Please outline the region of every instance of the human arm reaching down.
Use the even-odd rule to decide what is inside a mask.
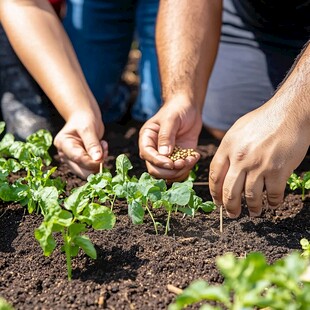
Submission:
[[[210,165],[209,183],[211,194],[216,204],[225,206],[229,217],[238,217],[241,211],[241,200],[243,193],[251,216],[261,215],[263,190],[266,190],[268,203],[271,207],[275,207],[282,202],[287,181],[289,177],[305,157],[310,143],[310,46],[308,42],[287,76],[278,88],[272,98],[259,108],[241,117],[228,131],[224,137]]]
[[[191,1],[183,0],[176,2],[169,0],[160,2],[156,32],[156,44],[162,89],[163,105],[157,114],[147,121],[140,131],[139,141],[140,157],[145,160],[149,172],[156,177],[164,178],[171,182],[185,179],[199,158],[199,154],[172,162],[168,157],[172,152],[175,145],[185,148],[191,148],[196,149],[200,132],[202,127],[201,113],[208,81],[215,60],[220,36],[222,5],[222,0],[211,0],[205,1],[197,0]]]
[[[16,53],[27,69],[53,103],[66,122],[65,125],[55,138],[54,143],[58,150],[61,160],[67,163],[74,173],[83,178],[93,172],[98,171],[100,164],[107,155],[108,147],[106,142],[101,140],[104,133],[104,128],[99,107],[87,84],[71,44],[57,16],[48,1],[44,0],[0,0],[0,21]]]

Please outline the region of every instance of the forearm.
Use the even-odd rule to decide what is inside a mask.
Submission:
[[[278,102],[281,109],[289,122],[296,123],[300,126],[302,126],[303,131],[310,137],[310,40],[309,40],[300,54],[297,58],[294,64],[284,80],[278,88],[273,98]]]
[[[88,87],[77,59],[71,44],[58,18],[50,5],[47,1],[39,0],[0,0],[0,20],[16,53],[31,74],[54,104],[65,120],[75,111],[93,110],[96,115],[100,116],[100,111],[96,102]]]
[[[219,41],[221,24],[222,4],[222,0],[181,0],[176,2],[171,0],[160,1],[156,32],[156,42],[162,88],[162,95],[165,102],[175,96],[184,96],[192,103],[196,105],[201,109],[203,104],[207,85],[214,63],[217,51]]]

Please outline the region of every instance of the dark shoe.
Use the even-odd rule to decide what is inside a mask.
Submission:
[[[54,106],[28,72],[20,61],[12,48],[3,28],[0,23],[0,97],[2,116],[1,120],[6,121],[6,131],[15,135],[17,139],[24,140],[31,134],[40,129],[47,129],[54,135],[59,131],[64,124],[64,121]]]
[[[2,93],[1,102],[2,117],[6,124],[6,131],[14,134],[17,139],[24,140],[31,134],[41,129],[46,129],[50,131],[54,137],[64,124],[64,121],[54,106],[29,74],[23,66],[11,66],[7,67],[1,68],[0,72]]]

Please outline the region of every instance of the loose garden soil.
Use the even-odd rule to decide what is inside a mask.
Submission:
[[[16,309],[126,309],[153,310],[166,309],[176,296],[167,287],[168,283],[179,288],[184,288],[195,279],[202,278],[212,283],[221,283],[223,279],[215,265],[216,257],[230,251],[242,258],[252,251],[261,251],[270,263],[295,250],[301,250],[299,242],[302,237],[310,238],[309,224],[310,218],[310,203],[309,194],[303,203],[300,193],[287,190],[284,203],[276,210],[265,209],[259,218],[250,218],[245,207],[239,219],[230,219],[224,217],[224,231],[220,235],[219,226],[219,209],[208,214],[199,213],[193,218],[174,213],[171,224],[171,230],[166,237],[161,229],[159,235],[155,234],[151,220],[147,215],[145,224],[134,226],[127,215],[127,204],[123,201],[116,201],[114,210],[117,217],[115,228],[108,231],[90,231],[89,236],[97,249],[98,258],[94,261],[81,252],[73,261],[73,280],[68,282],[65,257],[59,245],[50,257],[45,257],[38,243],[34,237],[34,229],[40,225],[42,217],[36,214],[28,214],[21,205],[0,203],[0,295],[10,302]],[[114,173],[115,158],[120,154],[127,154],[134,167],[128,174],[139,176],[146,170],[144,162],[139,158],[137,142],[139,125],[130,122],[125,125],[110,125],[107,134],[110,150],[107,166]],[[198,145],[201,156],[196,182],[207,182],[209,164],[219,143],[203,132]],[[56,162],[58,174],[67,181],[67,191],[83,184],[82,180],[70,173],[66,166]],[[196,184],[194,187],[195,193],[205,200],[211,200],[207,185]],[[310,170],[310,161],[308,155],[296,172],[300,173]],[[158,211],[155,215],[158,221],[165,222],[165,214]]]
[[[221,283],[223,279],[216,266],[215,258],[230,251],[239,257],[244,257],[252,251],[261,251],[266,257],[267,261],[271,263],[295,250],[301,250],[300,239],[304,237],[310,239],[310,195],[302,202],[300,192],[293,192],[287,189],[284,202],[276,211],[265,208],[260,218],[250,218],[244,205],[241,216],[237,219],[224,218],[222,235],[220,231],[219,209],[207,214],[199,213],[193,218],[173,213],[170,233],[165,237],[163,229],[159,229],[159,235],[155,234],[151,219],[147,215],[144,224],[136,226],[132,224],[127,213],[127,203],[116,200],[114,209],[117,219],[115,227],[108,231],[89,231],[88,236],[95,245],[98,258],[94,261],[81,252],[73,261],[73,279],[68,282],[65,255],[60,251],[60,243],[50,257],[45,257],[34,235],[34,231],[40,224],[43,219],[41,215],[27,213],[26,209],[17,204],[0,203],[0,294],[18,310],[107,309],[114,310],[155,310],[166,309],[176,296],[168,289],[168,285],[184,289],[192,280],[203,278],[212,284]],[[135,167],[128,174],[139,176],[146,171],[145,163],[138,156],[138,132],[141,125],[128,120],[128,114],[121,123],[107,125],[106,139],[109,143],[109,156],[106,166],[115,172],[115,158],[121,154],[126,154]],[[203,131],[201,134],[198,149],[201,154],[194,191],[204,200],[211,200],[207,183],[209,165],[219,143]],[[138,51],[133,51],[123,77],[125,83],[131,87],[133,101],[136,95],[138,80],[136,72],[139,55]],[[73,189],[85,183],[70,172],[67,167],[59,163],[56,156],[53,165],[58,167],[56,174],[62,177],[67,183],[67,194]],[[310,170],[310,154],[295,171],[299,174]],[[157,221],[165,223],[166,213],[158,211],[154,213]]]

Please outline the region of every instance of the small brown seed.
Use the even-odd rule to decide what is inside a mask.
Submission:
[[[191,149],[184,149],[179,146],[175,146],[175,147],[171,155],[167,157],[169,157],[172,161],[175,161],[179,159],[185,159],[189,156],[195,156],[195,152],[194,149],[190,148]]]

